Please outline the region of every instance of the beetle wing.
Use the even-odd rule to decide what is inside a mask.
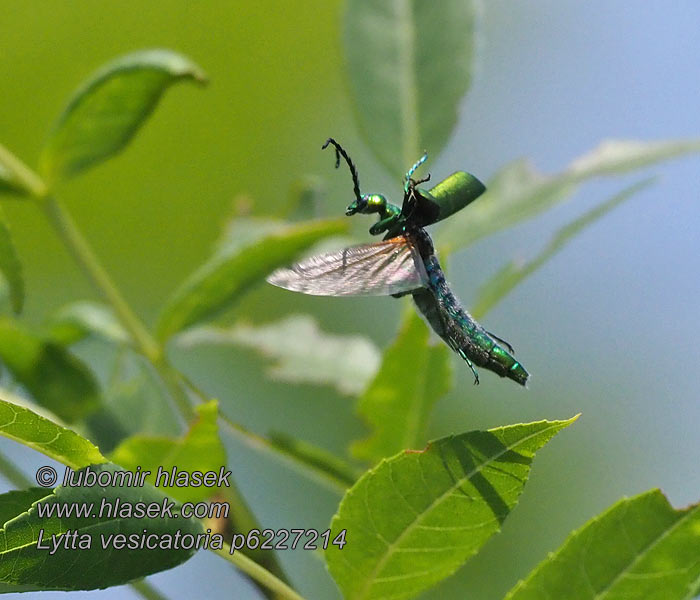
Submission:
[[[311,295],[330,296],[389,295],[409,292],[426,286],[427,277],[422,259],[418,250],[408,237],[402,235],[380,242],[349,247],[336,252],[314,256],[300,262],[289,268],[278,269],[267,277],[268,282],[279,287]]]

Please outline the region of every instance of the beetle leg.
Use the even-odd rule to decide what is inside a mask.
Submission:
[[[488,331],[485,331],[488,335],[504,345],[505,345],[511,354],[514,354],[515,352],[514,348],[506,341],[494,334]]]

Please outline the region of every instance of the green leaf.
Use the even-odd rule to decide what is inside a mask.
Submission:
[[[370,437],[353,443],[351,450],[354,457],[374,463],[405,448],[414,448],[425,443],[425,429],[432,407],[437,400],[450,390],[452,377],[449,349],[443,344],[432,347],[429,343],[430,330],[414,310],[405,311],[405,317],[399,335],[384,353],[379,371],[358,402],[358,412],[373,429]]]
[[[23,307],[24,301],[24,280],[22,272],[22,268],[11,234],[4,212],[0,209],[0,271],[6,280],[9,292],[9,296],[12,307],[15,313],[20,313]]]
[[[697,594],[700,580],[700,503],[679,511],[674,509],[660,490],[652,490],[635,497],[623,499],[570,535],[559,550],[547,557],[526,579],[515,586],[506,596],[507,600],[539,600],[544,597],[577,600],[689,600]]]
[[[152,368],[142,356],[124,347],[117,355],[113,367],[111,380],[105,388],[104,395],[104,404],[115,416],[123,429],[130,433],[171,434],[180,430],[180,425],[172,410],[171,399],[167,397],[161,383],[155,377]]]
[[[458,106],[470,83],[475,41],[475,6],[470,0],[442,0],[437,11],[435,3],[416,0],[395,0],[391,2],[378,2],[371,0],[348,0],[344,17],[344,45],[349,78],[361,129],[371,149],[394,175],[402,176],[426,148],[435,157],[443,149],[456,123]]]
[[[113,450],[122,440],[136,433],[158,435],[175,435],[181,431],[181,424],[172,408],[172,400],[148,361],[130,347],[124,345],[111,347],[111,342],[96,343],[89,342],[78,349],[89,360],[95,361],[95,368],[99,368],[105,377],[102,389],[100,409],[89,416],[85,423],[86,430],[90,437],[106,454]]]
[[[252,286],[265,278],[271,271],[292,261],[294,257],[323,238],[345,232],[349,229],[347,221],[336,219],[310,221],[293,225],[272,224],[263,237],[246,238],[244,243],[234,239],[223,245],[213,258],[196,271],[172,297],[161,314],[157,328],[160,339],[164,340],[183,329],[211,317],[233,304]]]
[[[54,490],[40,487],[34,487],[23,490],[14,490],[0,495],[0,526],[4,526],[9,521],[28,509],[33,503],[52,495]]]
[[[104,66],[78,89],[59,118],[49,138],[41,160],[42,172],[49,180],[74,175],[120,152],[129,142],[155,108],[163,93],[173,84],[182,80],[193,80],[203,84],[207,79],[200,68],[182,55],[162,48],[137,52],[122,57]]]
[[[37,586],[33,589],[56,590],[89,590],[119,585],[176,566],[191,557],[194,551],[180,548],[164,549],[116,549],[110,542],[108,536],[117,534],[142,536],[145,528],[148,535],[158,535],[161,544],[167,535],[174,539],[176,532],[195,536],[201,532],[201,525],[193,519],[157,517],[146,519],[99,516],[93,518],[63,517],[39,517],[37,505],[65,505],[75,503],[93,503],[95,512],[99,511],[101,502],[110,502],[113,507],[118,497],[122,506],[138,502],[163,504],[169,502],[165,495],[149,485],[142,487],[95,487],[59,487],[37,504],[29,503],[0,529],[0,582],[17,586]],[[51,545],[51,535],[57,535],[60,542],[68,531],[77,533],[77,539],[89,539],[90,549],[69,549],[62,546],[52,555],[49,550],[36,547],[42,534],[41,546]],[[119,470],[115,465],[104,464],[89,469],[97,473]],[[9,499],[15,503],[19,498],[15,495]],[[103,549],[102,535],[108,547]],[[2,591],[22,591],[9,588]],[[25,500],[32,500],[29,494]]]
[[[592,151],[572,162],[568,170],[573,178],[583,179],[594,176],[607,175],[617,175],[636,170],[666,160],[694,153],[700,152],[700,140],[694,139],[682,140],[643,141],[631,140],[609,140],[605,141]]]
[[[62,307],[51,317],[48,326],[50,337],[59,344],[66,345],[72,344],[82,340],[88,336],[93,335],[118,345],[130,344],[130,338],[110,308],[102,304],[89,301],[77,301]]]
[[[100,403],[98,386],[92,374],[85,365],[62,346],[52,341],[45,340],[31,333],[14,320],[6,317],[0,319],[0,360],[12,374],[14,378],[26,388],[37,403],[47,408],[67,422],[73,422],[87,415],[96,409]]]
[[[225,224],[221,235],[216,243],[214,255],[223,255],[232,254],[254,244],[268,236],[276,234],[283,230],[287,223],[284,221],[272,218],[246,216],[235,213]],[[245,197],[237,201],[240,203],[253,201]]]
[[[134,470],[138,467],[153,472],[146,480],[155,484],[158,468],[169,473],[174,466],[179,471],[194,472],[217,471],[226,464],[225,450],[219,438],[217,425],[218,403],[214,400],[196,407],[198,418],[183,438],[175,438],[160,436],[135,435],[123,441],[111,455],[112,461],[130,470]],[[158,487],[179,501],[199,502],[209,497],[217,490],[211,487],[180,487],[159,485]]]
[[[99,449],[90,442],[73,431],[65,428],[39,415],[27,408],[0,399],[0,435],[11,439],[36,450],[74,469],[79,469],[86,466],[106,462]]]
[[[527,161],[517,161],[503,168],[491,181],[486,192],[466,210],[455,215],[444,223],[437,237],[441,251],[449,253],[468,246],[481,238],[531,218],[569,197],[580,184],[593,177],[621,174],[682,155],[700,151],[700,140],[681,140],[662,142],[606,141],[591,152],[572,162],[564,171],[551,176],[540,173]]]
[[[683,596],[683,600],[697,600],[700,596],[700,574],[693,583],[688,586],[688,590],[687,595]]]
[[[377,370],[380,358],[379,351],[369,339],[358,335],[339,335],[327,333],[319,329],[317,322],[309,315],[293,315],[272,324],[257,327],[245,324],[240,324],[230,328],[202,327],[191,330],[178,338],[178,343],[183,346],[203,344],[233,344],[254,349],[275,362],[268,372],[273,379],[286,382],[334,386],[339,392],[350,395],[356,395],[362,392]]]
[[[487,282],[479,291],[472,313],[475,318],[479,319],[489,311],[515,287],[542,266],[588,226],[600,219],[640,190],[649,186],[652,180],[647,179],[626,188],[607,201],[584,214],[559,230],[550,242],[536,257],[525,263],[513,261],[507,264]]]
[[[346,545],[341,549],[330,545],[325,555],[329,569],[346,600],[390,598],[396,600],[412,597],[451,574],[471,556],[492,536],[515,505],[527,479],[534,454],[558,432],[574,421],[576,417],[565,421],[543,421],[451,436],[433,442],[422,452],[404,452],[382,462],[363,476],[345,495],[331,524],[334,534],[346,528]]]

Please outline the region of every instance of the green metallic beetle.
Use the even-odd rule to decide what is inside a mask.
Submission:
[[[266,280],[279,287],[312,295],[340,296],[363,295],[391,295],[395,297],[411,294],[418,309],[434,330],[471,368],[477,385],[480,381],[474,365],[480,366],[525,386],[529,377],[528,371],[513,357],[513,348],[505,341],[484,329],[463,308],[448,286],[430,237],[424,228],[448,217],[470,204],[485,191],[485,187],[475,176],[458,171],[428,191],[417,186],[430,181],[430,176],[415,181],[412,176],[428,157],[426,152],[405,174],[403,206],[392,205],[382,194],[361,194],[358,175],[354,164],[340,144],[330,137],[322,148],[332,144],[336,151],[336,169],[342,156],[348,164],[353,180],[355,199],[346,209],[346,215],[363,214],[378,214],[378,221],[368,230],[372,235],[385,234],[384,241],[347,248],[340,251],[311,257],[286,269],[277,269]]]

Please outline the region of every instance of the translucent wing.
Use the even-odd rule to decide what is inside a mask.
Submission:
[[[288,268],[278,269],[268,276],[267,281],[272,284],[286,289],[312,295],[330,296],[377,295],[389,295],[408,292],[426,286],[427,277],[423,262],[417,249],[407,236],[399,236],[384,241],[351,247],[335,252],[311,257]]]

